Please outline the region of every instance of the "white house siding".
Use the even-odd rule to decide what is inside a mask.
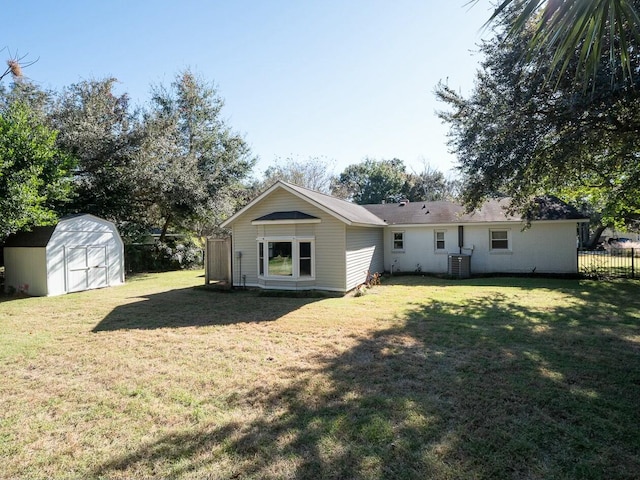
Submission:
[[[471,262],[471,273],[478,273],[577,273],[576,237],[577,233],[575,221],[534,222],[529,229],[522,230],[523,225],[519,223],[510,224],[474,226],[465,226],[465,246],[473,247]],[[508,229],[510,236],[510,252],[490,252],[490,233],[491,228],[500,229]]]
[[[25,293],[36,296],[47,296],[47,277],[45,256],[46,252],[45,248],[21,247],[5,248],[4,258],[5,264],[5,289],[13,288],[17,290],[22,288],[26,289]]]
[[[383,227],[346,227],[346,289],[350,290],[365,282],[368,273],[382,272],[384,269],[384,252]]]
[[[443,273],[447,272],[447,252],[457,253],[457,226],[448,225],[443,227],[421,226],[390,226],[385,229],[384,243],[385,259],[384,270],[398,272],[414,272],[419,269],[424,272]],[[445,231],[445,251],[435,251],[435,231]],[[404,232],[404,250],[393,250],[393,238],[394,232]]]
[[[576,221],[534,222],[530,228],[523,230],[524,224],[516,222],[489,224],[464,224],[464,244],[461,253],[458,244],[458,225],[414,226],[389,226],[385,228],[384,241],[385,260],[384,271],[409,272],[415,272],[419,267],[421,271],[431,273],[448,273],[448,254],[471,254],[471,273],[577,273],[576,238]],[[506,251],[490,251],[490,233],[491,229],[508,230],[510,249]],[[404,250],[393,250],[393,232],[404,232]],[[444,231],[445,239],[445,251],[435,251],[435,231]]]
[[[239,285],[293,289],[314,289],[346,291],[345,247],[345,224],[331,215],[300,198],[284,190],[276,190],[250,208],[233,222],[232,227],[234,285]],[[303,280],[296,282],[258,278],[258,261],[257,238],[264,236],[311,236],[315,238],[315,280],[311,281]],[[263,216],[280,211],[300,211],[320,219],[320,223],[307,224],[303,223],[264,225],[251,225],[252,221]],[[242,273],[239,266],[238,252],[242,252]],[[246,275],[244,284],[240,275]]]

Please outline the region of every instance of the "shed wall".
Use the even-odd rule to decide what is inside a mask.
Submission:
[[[86,271],[86,288],[95,288],[101,286],[114,286],[124,283],[124,246],[115,226],[111,223],[90,215],[81,215],[62,219],[55,228],[45,247],[13,247],[5,248],[5,271],[7,288],[29,284],[29,295],[42,296],[63,294],[73,290],[70,286],[68,267],[70,249],[76,248],[75,253],[86,249],[87,254],[85,258],[87,267],[79,272]],[[99,267],[93,263],[100,263]]]
[[[116,233],[102,225],[95,223],[95,231],[91,231],[92,224],[84,220],[78,222],[73,225],[67,224],[62,228],[56,228],[47,248],[47,263],[49,295],[57,295],[66,293],[70,291],[70,287],[67,281],[65,265],[65,255],[70,247],[95,246],[106,246],[107,258],[107,264],[108,286],[114,286],[124,283],[124,254],[121,241]]]
[[[5,291],[12,289],[18,290],[27,285],[29,286],[25,293],[36,296],[47,296],[46,252],[45,248],[24,247],[5,247],[4,251],[5,269]]]

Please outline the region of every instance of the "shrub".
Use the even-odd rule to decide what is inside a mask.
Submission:
[[[158,242],[154,244],[131,244],[125,246],[125,262],[127,272],[132,273],[151,271],[168,271],[185,269],[202,268],[204,255],[202,249],[192,241],[188,239],[180,239],[178,240],[169,240],[165,242]]]

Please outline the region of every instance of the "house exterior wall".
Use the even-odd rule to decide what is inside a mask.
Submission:
[[[418,270],[435,273],[447,273],[447,252],[457,253],[457,226],[448,225],[443,227],[421,226],[390,226],[385,228],[384,239],[384,270],[388,272],[413,272]],[[443,231],[445,235],[445,243],[446,249],[442,251],[435,251],[435,231]],[[403,237],[403,249],[394,248],[394,233],[401,233]]]
[[[382,272],[384,269],[384,232],[382,227],[347,227],[346,232],[346,290],[350,290],[366,281],[368,271],[372,274],[376,272]]]
[[[25,293],[35,296],[47,296],[46,251],[44,247],[40,248],[26,247],[5,247],[4,251],[5,271],[5,291],[12,289],[17,290],[27,285],[29,286]]]
[[[458,225],[424,226],[387,226],[384,233],[385,271],[404,272],[414,272],[418,270],[431,273],[448,273],[448,254],[471,254],[471,273],[573,273],[577,273],[576,238],[576,222],[572,221],[534,222],[529,229],[522,230],[524,225],[518,222],[463,225],[464,229],[464,244],[461,253],[458,247]],[[491,230],[507,230],[509,238],[509,248],[505,251],[490,250],[490,234]],[[402,233],[404,238],[404,249],[394,249],[394,233]],[[436,232],[443,232],[445,246],[443,250],[436,250]]]
[[[474,246],[471,261],[471,273],[540,273],[569,274],[578,272],[576,249],[577,245],[577,223],[574,221],[535,222],[527,230],[522,230],[522,224],[492,226],[484,227],[477,226],[465,228],[465,246]],[[509,229],[511,247],[509,252],[491,252],[489,247],[490,239],[488,231],[490,228]]]
[[[233,285],[238,286],[249,286],[279,289],[313,289],[346,291],[345,251],[346,247],[345,233],[346,225],[328,213],[304,200],[280,188],[250,208],[234,221],[232,225]],[[315,278],[308,280],[293,281],[285,279],[261,278],[258,273],[258,249],[257,238],[262,237],[314,237]],[[253,220],[274,212],[297,210],[321,219],[319,223],[300,223],[264,225],[252,225]],[[242,257],[237,256],[241,251]]]

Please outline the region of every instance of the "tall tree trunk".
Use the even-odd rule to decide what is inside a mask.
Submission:
[[[170,224],[171,216],[172,215],[168,214],[163,225],[159,239],[160,243],[164,243],[169,224]]]
[[[607,227],[607,225],[602,225],[598,226],[589,239],[587,244],[584,246],[588,249],[592,249],[596,247],[599,239],[602,234]]]

